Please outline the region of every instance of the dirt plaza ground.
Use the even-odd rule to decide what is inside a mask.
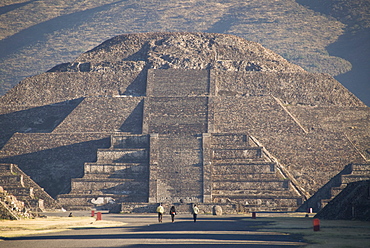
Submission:
[[[156,214],[114,214],[102,213],[102,220],[96,220],[96,215],[91,217],[89,212],[73,212],[73,217],[68,217],[69,212],[63,212],[45,213],[47,217],[28,220],[12,221],[0,221],[1,240],[0,247],[52,247],[172,247],[370,247],[370,223],[359,221],[338,221],[320,220],[320,231],[313,231],[313,213],[307,218],[305,213],[256,213],[256,219],[252,219],[252,214],[226,215],[221,216],[199,215],[199,220],[194,224],[191,214],[180,214],[176,216],[175,223],[171,223],[170,216],[165,215],[162,223],[158,223]]]

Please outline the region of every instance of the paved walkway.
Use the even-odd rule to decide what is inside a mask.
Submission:
[[[293,236],[281,233],[263,232],[257,230],[270,224],[266,221],[260,220],[248,221],[249,217],[237,215],[231,216],[220,216],[200,215],[198,220],[195,224],[190,215],[178,215],[174,223],[171,223],[169,215],[165,215],[163,219],[163,223],[158,223],[156,214],[138,215],[103,214],[103,220],[119,221],[125,223],[122,227],[110,227],[99,229],[92,228],[88,229],[78,229],[54,233],[14,238],[0,242],[1,248],[15,247],[52,248],[65,247],[177,247],[256,247],[260,248],[267,247],[300,247],[304,244],[298,236]],[[89,213],[84,213],[86,217]],[[78,212],[73,214],[77,216]]]

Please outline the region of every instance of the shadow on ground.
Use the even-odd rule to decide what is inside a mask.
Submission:
[[[62,233],[56,234],[23,237],[9,238],[4,239],[13,241],[20,240],[24,241],[51,240],[76,240],[76,242],[82,242],[85,240],[97,240],[113,241],[122,240],[121,244],[125,247],[227,247],[300,247],[297,242],[302,242],[302,237],[297,235],[289,235],[282,233],[270,233],[258,232],[259,229],[265,228],[272,223],[268,221],[250,221],[245,217],[201,217],[195,224],[190,217],[177,218],[175,223],[168,222],[160,223],[148,223],[151,221],[156,221],[155,217],[149,218],[135,216],[133,221],[137,227],[130,226],[130,222],[127,226],[119,227],[112,227],[99,229],[99,234],[87,234],[91,229],[82,233],[72,232],[72,235],[66,235]],[[125,222],[124,217],[117,215],[109,219]],[[111,246],[115,248],[121,246]]]

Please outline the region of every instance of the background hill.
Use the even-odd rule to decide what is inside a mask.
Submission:
[[[369,47],[370,41],[369,22],[370,0],[355,0],[351,1],[337,0],[267,0],[251,1],[229,0],[182,0],[72,0],[68,1],[58,0],[1,0],[0,8],[0,94],[3,94],[25,77],[41,73],[60,63],[71,61],[80,54],[96,46],[107,39],[120,34],[138,32],[173,31],[212,32],[233,34],[261,44],[311,72],[325,72],[336,77],[339,81],[368,105],[370,105],[370,51]]]

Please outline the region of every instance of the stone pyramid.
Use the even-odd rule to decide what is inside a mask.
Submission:
[[[66,208],[75,209],[86,209],[113,204],[133,209],[157,203],[204,204],[204,210],[215,204],[223,205],[227,211],[294,210],[311,207],[318,211],[323,205],[324,200],[332,197],[333,188],[340,188],[348,182],[368,179],[370,152],[370,109],[332,77],[325,74],[310,73],[258,44],[232,35],[205,33],[142,33],[117,36],[82,54],[72,62],[58,65],[47,72],[25,79],[0,99],[0,163],[16,164],[28,175]]]

